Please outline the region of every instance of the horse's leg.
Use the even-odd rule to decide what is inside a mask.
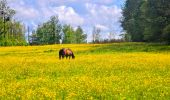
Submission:
[[[66,55],[66,60],[68,57],[68,55]]]
[[[61,59],[61,55],[59,55],[59,59]]]
[[[62,59],[64,59],[64,55],[62,55]]]

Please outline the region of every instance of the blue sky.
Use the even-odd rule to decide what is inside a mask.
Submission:
[[[101,35],[103,38],[107,38],[108,36],[109,31],[118,35],[122,32],[122,29],[119,22],[121,16],[121,7],[122,7],[125,0],[7,0],[11,8],[15,9],[17,13],[16,12],[15,18],[20,21],[24,23],[25,25],[29,26],[33,29],[34,29],[38,26],[37,25],[49,20],[50,17],[54,15],[58,15],[59,19],[62,24],[71,24],[76,30],[76,27],[80,25],[83,28],[84,32],[88,34],[88,41],[91,41],[91,35],[93,27],[95,26],[101,29],[102,30]]]

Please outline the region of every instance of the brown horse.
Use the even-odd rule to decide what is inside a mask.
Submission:
[[[59,59],[63,58],[62,59],[65,57],[66,57],[66,60],[69,56],[69,60],[71,56],[73,60],[75,58],[74,54],[71,49],[67,48],[63,48],[59,50]]]

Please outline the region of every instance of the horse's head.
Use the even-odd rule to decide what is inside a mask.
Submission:
[[[73,53],[72,55],[72,59],[75,59],[75,57]]]

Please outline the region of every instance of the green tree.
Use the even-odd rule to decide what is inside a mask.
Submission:
[[[76,43],[75,34],[73,27],[70,26],[72,25],[64,25],[62,31],[63,29],[63,35],[64,33],[63,38],[63,43],[69,44],[72,43]]]
[[[0,16],[1,22],[0,20],[1,23],[0,24],[3,24],[3,28],[2,29],[4,30],[0,31],[0,35],[2,35],[3,33],[4,38],[6,33],[7,35],[6,26],[7,26],[6,23],[11,20],[15,13],[16,12],[7,5],[7,1],[5,0],[0,0]]]
[[[61,40],[61,35],[60,33],[62,29],[61,24],[60,25],[59,20],[57,16],[52,16],[50,20],[46,22],[41,25],[39,25],[36,32],[37,36],[37,44],[52,44],[59,43],[60,38]]]
[[[123,9],[123,13],[122,11],[123,17],[121,21],[121,24],[123,28],[126,32],[130,36],[132,41],[137,42],[143,41],[143,37],[144,23],[143,24],[144,19],[142,15],[144,14],[141,12],[142,4],[145,2],[142,0],[126,0],[125,5]]]
[[[50,38],[49,43],[53,44],[53,43],[57,44],[55,43],[59,43],[59,41],[61,38],[60,31],[61,33],[62,28],[60,24],[59,25],[59,20],[57,16],[52,16],[50,22],[51,31],[50,29],[51,34]]]
[[[146,5],[146,13],[145,11],[146,18],[145,16],[146,20],[145,27],[144,37],[145,35],[145,40],[149,41],[153,41],[157,42],[164,41],[165,38],[161,38],[163,34],[164,31],[163,31],[170,23],[170,1],[168,0],[157,0],[155,3],[155,0],[147,0]]]
[[[12,22],[12,19],[13,15],[14,17],[15,11],[8,6],[6,0],[0,0],[0,28],[1,26],[0,31],[0,45],[6,46],[9,45],[24,45],[26,44],[25,37],[24,25],[21,24],[21,23],[14,20]]]
[[[168,42],[166,43],[170,44],[170,24],[164,28],[162,36],[165,42]]]
[[[38,39],[36,38],[38,38],[35,30],[32,30],[32,32],[31,37],[30,35],[28,40],[30,45],[38,45]]]
[[[86,43],[87,36],[88,35],[84,34],[83,30],[79,25],[75,32],[75,36],[76,40],[75,38],[76,42],[77,43]]]
[[[168,41],[166,37],[168,34],[167,30],[168,32],[170,21],[170,0],[131,0],[126,0],[125,7],[124,5],[123,12],[123,17],[121,21],[122,26],[123,28],[126,32],[131,37],[132,41],[137,41],[156,42],[161,42]]]

